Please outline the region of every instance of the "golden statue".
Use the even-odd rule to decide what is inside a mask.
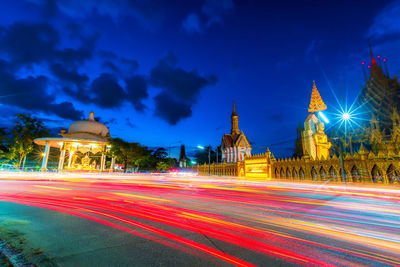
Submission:
[[[90,167],[90,159],[88,155],[86,154],[84,158],[83,157],[81,161],[82,163],[82,168],[85,169],[90,169],[91,165]]]
[[[332,144],[328,141],[328,137],[327,136],[324,132],[325,127],[323,122],[320,121],[316,126],[316,131],[313,135],[313,138],[316,150],[316,155],[318,159],[320,159],[324,158],[324,159],[328,158],[329,154],[329,149],[331,148]]]

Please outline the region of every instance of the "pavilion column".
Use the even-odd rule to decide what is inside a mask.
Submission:
[[[115,157],[112,157],[111,164],[111,171],[115,170],[114,169],[115,163]]]
[[[61,170],[63,169],[64,162],[65,158],[66,150],[64,149],[62,149],[60,153],[59,161],[58,165],[58,169]]]
[[[49,142],[47,140],[45,147],[44,156],[42,162],[41,170],[47,170],[48,156],[49,156],[50,146]]]
[[[68,168],[71,168],[73,153],[74,155],[74,151],[69,151],[69,157],[68,164]]]
[[[105,160],[106,158],[104,153],[102,153],[101,160],[100,170],[103,171],[105,168]]]

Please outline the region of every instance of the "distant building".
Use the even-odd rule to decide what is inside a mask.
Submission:
[[[185,146],[183,145],[181,145],[180,152],[179,160],[178,162],[179,168],[186,168],[187,166],[186,160],[187,162],[187,160],[185,152]]]
[[[221,148],[222,152],[222,162],[232,163],[244,160],[245,156],[250,156],[252,148],[246,137],[244,133],[239,130],[238,123],[238,117],[235,106],[235,102],[233,102],[233,111],[231,117],[231,134],[224,134],[222,138]]]

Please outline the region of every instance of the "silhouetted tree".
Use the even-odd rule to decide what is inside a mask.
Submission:
[[[15,124],[11,132],[12,136],[8,143],[8,150],[7,157],[12,160],[18,160],[18,167],[20,167],[21,163],[25,156],[29,155],[33,150],[35,146],[33,140],[37,138],[48,136],[51,133],[45,127],[42,121],[32,117],[27,114],[17,114],[16,117]]]

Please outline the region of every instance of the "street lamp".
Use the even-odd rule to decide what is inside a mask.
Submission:
[[[207,149],[208,147],[208,159],[209,163],[208,161],[209,165],[208,163],[209,167],[209,176],[211,173],[210,167],[211,163],[210,165],[211,161],[210,163],[211,159],[211,155],[210,153],[211,149],[211,145],[208,146]],[[206,148],[206,147],[204,147],[200,145],[196,146],[200,149],[205,150]]]

